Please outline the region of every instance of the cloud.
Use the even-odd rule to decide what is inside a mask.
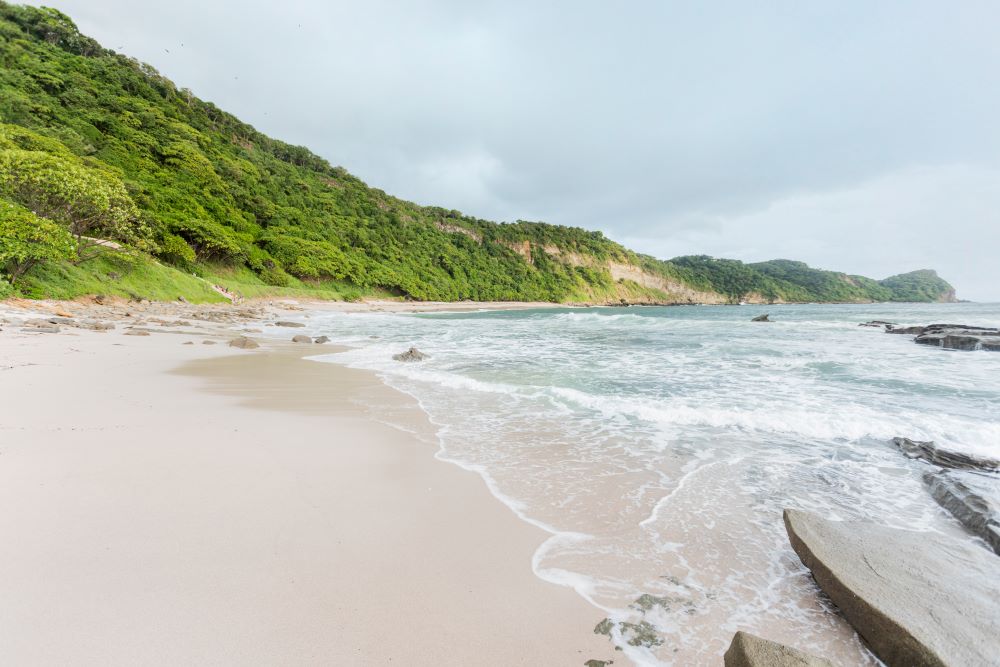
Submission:
[[[1000,40],[994,39],[1000,6],[987,0],[965,1],[961,11],[932,0],[820,3],[668,2],[459,2],[455,0],[332,2],[321,0],[245,1],[44,0],[73,16],[84,32],[156,66],[165,74],[272,135],[310,148],[383,190],[410,199],[497,220],[534,219],[598,229],[643,251],[666,256],[695,252],[757,260],[783,255],[824,266],[880,276],[930,265],[955,283],[961,295],[1000,300],[1000,287],[989,277],[994,261],[983,248],[996,240],[996,191],[987,181],[1000,167]]]

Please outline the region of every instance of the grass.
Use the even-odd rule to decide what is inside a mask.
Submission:
[[[392,299],[398,296],[384,290],[360,288],[347,282],[331,280],[323,281],[303,281],[293,278],[288,286],[275,286],[264,283],[255,273],[243,266],[232,266],[217,264],[200,264],[198,269],[202,277],[209,282],[224,287],[229,291],[245,298],[303,298],[336,301],[355,301],[366,298]]]
[[[71,299],[91,295],[117,296],[127,298],[142,298],[154,301],[173,301],[183,297],[193,303],[224,302],[225,298],[213,290],[204,280],[157,262],[148,256],[126,254],[112,250],[104,250],[98,257],[79,264],[67,262],[46,262],[35,267],[17,283],[15,293],[20,296],[36,299]]]

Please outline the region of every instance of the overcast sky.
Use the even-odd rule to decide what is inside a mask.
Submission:
[[[449,0],[401,1],[261,0],[45,0],[72,16],[82,30],[107,46],[150,63],[170,78],[273,136],[308,148],[391,194],[493,220],[529,219],[596,229],[636,250],[664,258],[700,252],[751,261],[783,257],[878,278],[918,268],[936,268],[967,299],[1000,301],[1000,3],[993,0],[951,2],[911,0],[801,2],[589,1],[542,2]]]

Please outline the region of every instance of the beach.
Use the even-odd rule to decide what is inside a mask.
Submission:
[[[234,664],[579,665],[590,659],[613,659],[610,643],[591,631],[604,614],[568,589],[542,581],[532,572],[532,554],[548,535],[521,520],[492,496],[477,475],[435,460],[435,433],[416,403],[367,372],[303,359],[321,350],[251,334],[263,347],[251,351],[227,347],[233,328],[252,328],[249,318],[240,325],[192,322],[156,326],[149,336],[127,336],[125,326],[107,332],[63,327],[59,333],[34,333],[8,323],[0,325],[0,590],[0,662],[7,664],[143,665]],[[5,316],[38,317],[12,306]]]

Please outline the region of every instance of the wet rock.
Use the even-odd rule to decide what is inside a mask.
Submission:
[[[833,663],[781,644],[739,630],[735,635],[728,649],[724,655],[724,667],[833,667]]]
[[[827,520],[807,512],[785,509],[784,522],[793,548],[819,585],[878,656],[889,666],[929,666],[1000,665],[1000,577],[996,577],[1000,562],[991,552],[938,533],[904,531],[861,521],[840,522]]]
[[[311,343],[313,342],[311,337],[306,335],[295,335],[291,340],[295,343]]]
[[[928,471],[922,476],[933,498],[972,533],[985,541],[997,555],[1000,555],[1000,477],[993,475],[985,475],[974,473]]]
[[[978,350],[991,351],[1000,351],[1000,329],[949,324],[933,324],[926,327],[915,337],[914,341],[919,344],[935,346],[947,349],[970,351]]]
[[[861,323],[857,326],[875,328],[882,328],[887,330],[894,326],[893,323],[885,321],[877,320],[872,320],[872,321]]]
[[[206,340],[208,339],[202,341],[203,346],[204,345],[215,345],[216,343],[216,341],[212,340]]]
[[[907,457],[913,459],[921,459],[938,466],[953,469],[992,471],[1000,471],[1000,461],[993,459],[943,449],[939,447],[932,441],[915,441],[901,437],[896,437],[892,441],[902,452]]]
[[[772,322],[769,318],[769,314],[763,314],[752,318],[751,322]]]
[[[886,329],[886,333],[912,335],[918,335],[924,332],[926,327],[920,326],[912,326],[910,327],[889,327]]]
[[[301,328],[305,327],[305,324],[300,322],[286,321],[279,321],[275,322],[275,326],[295,328]]]
[[[319,344],[324,344],[330,341],[330,337],[324,335],[318,337],[314,339],[314,343]]]
[[[241,349],[254,349],[259,347],[259,344],[255,341],[244,336],[240,336],[229,341],[229,346]]]
[[[392,357],[395,360],[403,362],[418,362],[430,357],[413,346],[405,352],[397,354]]]
[[[187,341],[182,344],[184,345],[194,345],[193,341]]]

